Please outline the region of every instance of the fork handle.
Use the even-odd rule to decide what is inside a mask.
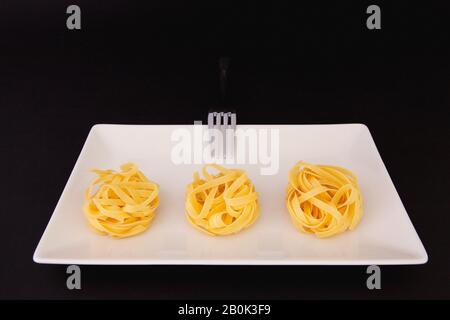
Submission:
[[[226,57],[221,57],[219,60],[219,71],[220,91],[220,96],[221,102],[220,100],[221,107],[225,107],[226,105],[226,95],[227,83],[228,71],[230,63],[230,58]]]

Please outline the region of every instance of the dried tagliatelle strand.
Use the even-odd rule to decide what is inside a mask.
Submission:
[[[289,171],[289,183],[287,190],[286,206],[295,225],[300,230],[307,233],[312,233],[321,238],[329,237],[346,231],[347,229],[352,230],[358,225],[362,215],[362,198],[356,177],[351,171],[337,166],[315,165],[306,162],[300,161]]]
[[[258,196],[253,185],[243,170],[233,169],[227,169],[221,166],[214,164],[210,164],[202,167],[202,174],[204,178],[200,177],[199,173],[194,173],[194,181],[187,188],[185,205],[187,218],[191,225],[200,230],[210,235],[227,235],[239,232],[253,224],[257,218],[259,214]],[[213,174],[208,172],[208,168],[215,169],[219,173]]]
[[[155,215],[155,211],[159,204],[159,187],[156,183],[149,181],[134,163],[126,163],[120,167],[122,171],[118,172],[111,170],[92,170],[99,176],[93,180],[86,192],[83,210],[90,226],[96,232],[103,235],[108,235],[114,238],[120,238],[129,237],[140,233],[146,230],[149,226]]]

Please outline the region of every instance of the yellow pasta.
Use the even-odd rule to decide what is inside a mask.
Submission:
[[[185,206],[187,219],[194,227],[210,235],[227,235],[239,232],[253,224],[257,218],[259,214],[258,196],[253,185],[243,170],[233,169],[227,169],[219,165],[212,164],[202,167],[202,173],[204,178],[200,178],[199,172],[194,172],[194,181],[188,185],[187,189]],[[208,172],[207,168],[213,168],[219,172],[214,175]]]
[[[112,170],[92,170],[99,176],[93,180],[86,192],[83,210],[92,229],[96,232],[103,235],[108,235],[114,238],[122,238],[132,236],[140,233],[146,230],[149,226],[154,216],[155,211],[159,204],[159,199],[158,195],[159,189],[158,185],[148,180],[134,163],[128,163],[121,166],[121,172],[117,172]],[[98,189],[94,192],[94,188]]]
[[[358,187],[357,178],[348,170],[340,167],[321,165],[315,165],[300,161],[290,170],[286,204],[292,220],[297,228],[303,232],[315,234],[318,238],[326,238],[346,231],[347,229],[352,230],[358,225],[362,215],[362,199],[360,191]]]

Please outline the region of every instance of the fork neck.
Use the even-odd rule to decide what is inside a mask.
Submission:
[[[219,103],[222,108],[226,107],[227,101],[227,91],[228,71],[230,63],[230,59],[227,57],[221,57],[219,60],[219,71],[220,93],[220,99]]]

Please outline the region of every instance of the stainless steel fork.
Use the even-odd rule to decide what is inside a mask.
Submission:
[[[220,131],[223,140],[221,141],[222,149],[221,154],[216,152],[214,156],[218,161],[220,157],[224,160],[232,159],[234,157],[235,133],[237,117],[235,112],[225,111],[212,111],[208,113],[208,129],[210,130],[214,129]],[[230,59],[226,57],[222,57],[219,61],[220,98],[220,109],[226,110],[227,97],[226,94],[228,71],[230,63]]]

